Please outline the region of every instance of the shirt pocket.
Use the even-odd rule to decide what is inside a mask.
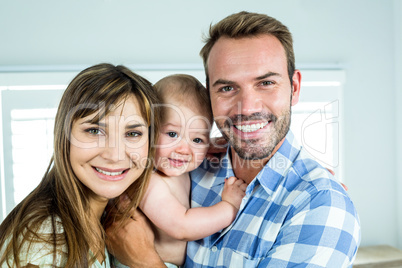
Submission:
[[[226,249],[226,253],[223,254],[223,258],[222,259],[217,262],[219,262],[217,266],[220,267],[220,266],[225,267],[233,267],[240,268],[244,267],[246,268],[253,267],[257,267],[263,258],[254,258],[250,256],[250,255],[243,252],[241,252],[229,249]]]
[[[220,248],[229,250],[235,254],[241,256],[247,260],[260,260],[266,258],[273,245],[277,232],[273,231],[269,229],[273,235],[268,236],[261,233],[259,229],[254,232],[249,233],[241,230],[232,229],[231,231],[226,234],[220,242]]]

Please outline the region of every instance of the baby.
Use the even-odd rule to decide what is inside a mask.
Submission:
[[[140,205],[141,209],[155,226],[155,247],[161,258],[168,266],[172,264],[180,266],[184,263],[186,252],[186,241],[197,240],[215,233],[230,225],[235,218],[245,193],[246,185],[243,181],[233,177],[227,178],[222,194],[222,201],[210,207],[190,208],[190,195],[191,181],[189,172],[195,169],[203,162],[209,146],[209,135],[213,119],[207,90],[198,80],[191,76],[179,74],[165,77],[154,85],[163,103],[161,129],[157,143],[155,161],[156,171],[152,174],[148,188]]]

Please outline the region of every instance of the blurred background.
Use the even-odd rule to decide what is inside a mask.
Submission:
[[[81,70],[91,65],[103,62],[126,65],[154,82],[168,73],[187,72],[204,81],[202,62],[198,54],[203,44],[201,35],[208,31],[209,26],[230,14],[244,10],[268,14],[286,24],[293,34],[297,68],[302,69],[303,81],[301,92],[302,102],[295,106],[292,127],[301,140],[302,144],[326,166],[336,170],[336,177],[348,186],[348,191],[358,210],[362,227],[362,246],[387,244],[402,249],[402,190],[402,141],[402,107],[402,85],[399,80],[402,76],[402,0],[282,0],[218,1],[160,0],[148,1],[126,0],[75,0],[65,1],[43,0],[0,0],[0,87],[1,107],[0,220],[37,184],[46,169],[52,149],[52,122],[60,95],[68,82]]]

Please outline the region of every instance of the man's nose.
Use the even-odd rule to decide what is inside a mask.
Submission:
[[[238,114],[249,115],[259,112],[261,112],[262,108],[262,100],[260,94],[254,90],[250,88],[251,89],[243,89],[238,95],[237,104]]]

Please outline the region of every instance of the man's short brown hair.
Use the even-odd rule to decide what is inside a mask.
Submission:
[[[209,35],[204,39],[205,43],[204,47],[201,49],[200,54],[203,60],[206,76],[207,87],[209,87],[208,62],[208,58],[211,50],[220,37],[225,37],[237,39],[248,37],[253,37],[264,34],[275,36],[281,43],[284,48],[287,59],[288,73],[291,84],[294,71],[295,71],[295,60],[292,36],[288,28],[276,19],[264,14],[252,13],[243,11],[238,13],[230,15],[214,25],[211,25],[209,31]]]

